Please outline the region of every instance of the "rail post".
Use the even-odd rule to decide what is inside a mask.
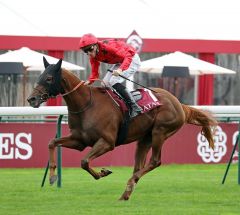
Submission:
[[[62,184],[62,150],[61,146],[58,146],[57,149],[57,173],[58,177],[57,186],[59,188],[61,188]],[[63,117],[63,115],[60,115],[58,119],[57,126],[57,138],[60,138],[62,134],[61,122]]]
[[[239,139],[240,131],[240,120],[239,123],[239,129],[238,133],[239,131],[238,136],[238,183],[240,186],[240,137]]]
[[[238,144],[238,183],[240,186],[240,137],[239,139],[240,131],[240,122],[239,120],[238,129],[238,135],[234,146],[229,160],[226,171],[225,172],[222,182],[222,184],[224,184],[229,170],[230,166],[231,165],[233,156],[235,151],[237,147]]]

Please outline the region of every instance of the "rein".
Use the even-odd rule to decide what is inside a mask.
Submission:
[[[80,81],[79,84],[78,84],[70,91],[66,93],[62,94],[63,97],[67,95],[68,95],[73,92],[84,83],[84,81]]]
[[[87,103],[85,107],[78,111],[71,111],[69,108],[68,111],[69,113],[74,114],[79,114],[85,111],[91,107],[93,103],[92,94],[92,89],[93,88],[89,87],[90,95],[90,99],[88,103]],[[75,91],[78,87],[84,83],[84,81],[81,81],[75,88],[67,93],[66,93],[63,95],[61,96],[65,96]]]

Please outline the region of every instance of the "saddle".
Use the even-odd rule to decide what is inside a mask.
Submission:
[[[130,121],[129,110],[126,104],[121,96],[112,88],[106,88],[98,87],[101,92],[106,93],[110,96],[123,113],[124,117],[124,119],[120,127],[118,132],[118,136],[116,141],[116,145],[122,144],[125,140],[127,136],[128,132],[129,123]],[[147,112],[161,105],[163,105],[162,104],[150,90],[146,89],[137,89],[137,90],[130,92],[139,106],[143,108],[143,113]]]
[[[147,89],[138,89],[130,92],[139,106],[143,109],[143,113],[147,112],[163,104],[161,104],[161,103],[151,91]],[[108,94],[109,94],[119,107],[122,112],[125,113],[129,111],[127,106],[121,96],[113,89],[107,88],[106,90]]]

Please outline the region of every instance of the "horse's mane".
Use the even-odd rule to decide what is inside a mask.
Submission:
[[[82,80],[78,77],[72,72],[64,68],[62,68],[62,75],[61,73],[62,77],[61,78],[65,80],[66,83],[67,81],[69,86],[71,82],[73,85],[76,85]]]
[[[62,68],[62,76],[65,75],[69,76],[70,77],[77,79],[75,80],[81,81],[74,73],[64,68]]]

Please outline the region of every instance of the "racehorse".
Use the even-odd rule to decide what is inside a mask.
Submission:
[[[202,127],[202,133],[208,141],[211,148],[214,149],[213,133],[211,126],[216,126],[217,122],[211,114],[180,103],[177,98],[167,91],[160,88],[153,88],[153,93],[162,105],[157,107],[146,113],[141,114],[130,120],[128,132],[125,140],[121,143],[117,143],[118,132],[124,119],[123,114],[110,96],[104,92],[103,87],[99,87],[85,86],[81,80],[69,71],[61,67],[62,62],[61,58],[56,64],[49,64],[45,58],[43,58],[45,70],[40,76],[37,85],[27,100],[32,107],[37,108],[50,97],[55,97],[61,94],[67,104],[68,112],[68,122],[70,130],[70,135],[65,137],[52,139],[49,143],[49,161],[50,173],[49,180],[52,185],[57,179],[55,173],[56,163],[54,153],[57,146],[65,147],[81,151],[90,145],[91,149],[84,157],[81,161],[81,167],[92,175],[95,179],[99,179],[113,173],[107,169],[102,169],[99,173],[90,167],[90,162],[94,159],[112,150],[117,146],[137,141],[137,145],[135,155],[135,161],[133,173],[127,183],[126,188],[119,200],[128,200],[133,191],[135,186],[141,177],[161,165],[161,152],[164,141],[174,134],[185,124],[192,124]],[[152,153],[148,164],[146,161],[147,155],[150,149],[152,149]]]

